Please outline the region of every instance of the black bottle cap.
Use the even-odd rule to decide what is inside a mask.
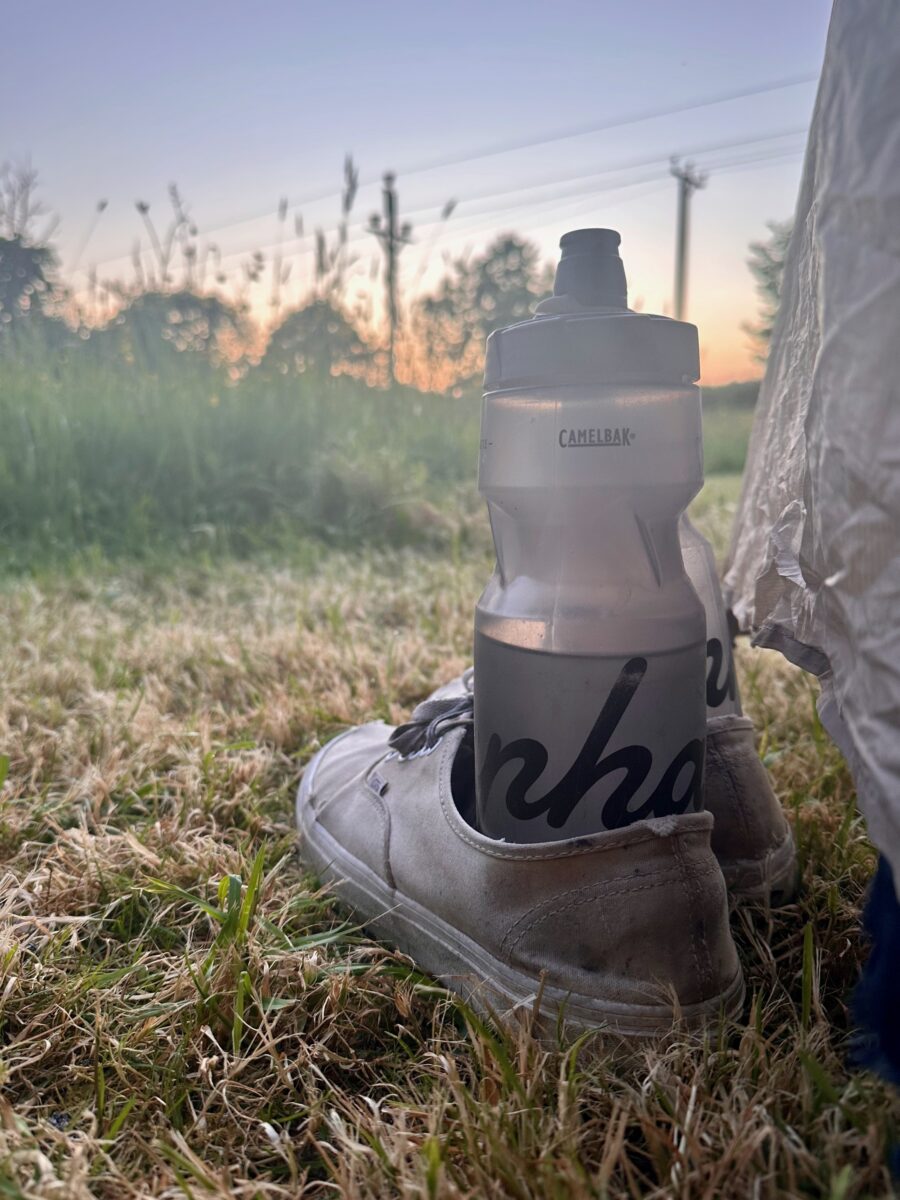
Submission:
[[[569,296],[585,307],[627,308],[627,288],[623,263],[619,255],[620,235],[613,229],[589,228],[567,232],[560,239],[561,258],[557,267],[554,288],[554,296]]]

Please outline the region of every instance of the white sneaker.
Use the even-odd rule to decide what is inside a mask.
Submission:
[[[396,730],[380,722],[347,731],[318,752],[304,773],[296,802],[302,857],[323,881],[328,881],[379,936],[413,958],[421,968],[476,1003],[505,1015],[539,1001],[542,1017],[555,1020],[559,1013],[574,1029],[604,1026],[626,1036],[664,1032],[677,1019],[690,1026],[739,1012],[744,984],[730,932],[724,878],[709,844],[713,818],[705,812],[641,821],[623,830],[547,843],[519,845],[496,841],[479,834],[460,807],[472,793],[465,781],[472,776],[471,706],[464,699],[459,705],[420,706],[409,725]]]
[[[756,751],[754,726],[749,718],[739,714],[711,717],[707,723],[703,794],[704,806],[715,818],[710,845],[718,860],[730,894],[735,901],[761,901],[776,906],[787,903],[795,893],[797,881],[796,852],[791,828],[774,793],[769,776]],[[472,668],[434,692],[425,703],[450,700],[472,695],[474,674]]]

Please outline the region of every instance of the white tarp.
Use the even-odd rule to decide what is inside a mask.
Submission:
[[[822,677],[820,711],[824,724],[849,761],[871,838],[890,863],[900,892],[900,3],[896,0],[835,0],[793,232],[786,262],[781,304],[757,412],[725,580],[728,599],[742,627],[752,629],[756,644],[777,648],[791,660]]]

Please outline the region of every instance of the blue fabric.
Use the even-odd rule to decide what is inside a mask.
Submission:
[[[900,909],[890,865],[881,857],[867,900],[863,920],[864,928],[870,942],[870,952],[853,999],[853,1013],[858,1031],[851,1050],[851,1065],[870,1070],[896,1086],[900,1086]],[[892,1169],[900,1177],[900,1147],[893,1147]]]

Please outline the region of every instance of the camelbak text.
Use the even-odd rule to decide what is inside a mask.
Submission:
[[[630,446],[634,437],[634,432],[631,428],[627,427],[599,428],[562,429],[559,434],[559,444],[561,448],[586,447]]]

